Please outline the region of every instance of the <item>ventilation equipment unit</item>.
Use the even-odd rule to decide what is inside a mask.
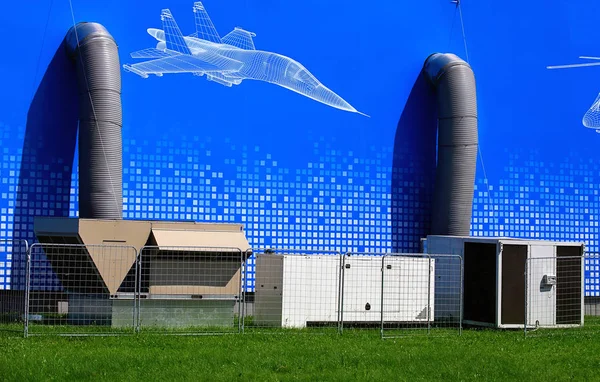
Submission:
[[[526,322],[528,328],[545,327],[563,327],[582,326],[584,322],[584,263],[583,258],[584,244],[576,242],[560,242],[504,238],[440,236],[431,235],[426,238],[426,252],[432,254],[443,253],[461,255],[464,261],[463,304],[463,319],[465,324],[503,328],[523,328]],[[448,281],[436,278],[436,283]],[[459,311],[461,306],[455,306],[454,310]]]
[[[255,302],[255,313],[254,322],[261,326],[270,326],[296,328],[325,325],[338,322],[343,318],[344,324],[380,324],[382,301],[384,306],[384,318],[387,323],[398,323],[402,322],[425,323],[433,321],[433,305],[434,287],[427,288],[435,273],[433,266],[427,258],[407,257],[388,257],[383,272],[384,281],[382,284],[382,258],[378,256],[347,256],[343,264],[340,256],[318,255],[257,254],[256,259]]]
[[[60,302],[60,312],[66,312],[71,321],[82,323],[86,321],[111,325],[130,321],[113,318],[132,316],[134,294],[137,287],[142,325],[191,326],[228,326],[233,324],[234,307],[240,300],[241,267],[247,256],[249,246],[241,224],[206,224],[190,222],[122,220],[122,131],[121,78],[117,44],[106,28],[96,23],[83,22],[71,27],[65,38],[66,52],[74,62],[79,93],[79,218],[47,217],[35,217],[34,230],[40,244],[79,244],[71,247],[42,246],[45,255],[69,299],[68,304]],[[136,254],[131,249],[108,261],[101,245],[140,249],[149,246],[141,255],[143,264],[139,270],[139,284],[135,279]],[[215,317],[214,312],[217,305],[221,307],[222,317]],[[30,306],[30,312],[35,312],[36,306]]]

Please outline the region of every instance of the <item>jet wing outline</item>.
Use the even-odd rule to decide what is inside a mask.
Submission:
[[[133,52],[129,55],[133,58],[161,58],[170,57],[176,55],[178,55],[178,53],[156,49],[157,48],[149,48],[145,49]]]
[[[204,54],[200,57],[189,55],[176,54],[170,56],[126,66],[125,69],[129,70],[135,73],[153,74],[174,73],[205,73],[216,72],[225,73],[238,71],[244,65],[239,61],[214,54]]]

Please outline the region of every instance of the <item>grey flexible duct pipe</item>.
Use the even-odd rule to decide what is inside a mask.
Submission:
[[[102,25],[95,23],[80,23],[70,29],[65,38],[68,53],[75,62],[79,95],[79,216],[83,218],[104,219],[122,219],[122,115],[120,66],[116,42],[110,34]]]
[[[425,62],[423,71],[436,89],[438,120],[438,154],[432,211],[431,235],[469,236],[474,192],[474,187],[478,147],[478,123],[475,79],[471,67],[456,55],[436,53],[430,56]]]

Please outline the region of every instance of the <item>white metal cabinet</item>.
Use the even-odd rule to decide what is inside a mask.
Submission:
[[[568,279],[557,279],[560,257],[558,251],[562,249],[583,256],[584,244],[577,242],[560,242],[509,238],[441,236],[432,235],[427,237],[426,247],[429,254],[460,254],[464,260],[464,293],[463,312],[465,322],[470,324],[508,328],[522,328],[525,324],[525,316],[527,316],[527,325],[549,327],[583,325],[583,258],[580,259],[580,274],[576,269]],[[570,288],[581,291],[579,295],[571,293],[567,305],[574,310],[572,318],[559,322],[558,313],[561,309],[557,300],[557,290],[561,282],[567,282]],[[516,247],[521,249],[522,262],[508,256],[516,254]],[[473,267],[472,263],[478,256],[489,259],[476,264],[482,268]],[[484,313],[489,310],[494,310],[490,316]],[[581,312],[576,312],[580,304]],[[577,260],[573,260],[572,269]],[[473,245],[481,247],[473,249]],[[481,291],[488,292],[485,296]],[[485,277],[478,276],[485,273]]]
[[[302,255],[288,255],[258,254],[256,261],[255,321],[258,325],[302,328],[311,323],[329,323],[338,321],[340,313],[340,273],[342,264],[339,256]],[[434,269],[426,258],[387,257],[385,262],[384,291],[384,320],[389,321],[422,321],[433,320],[433,301],[434,291],[433,284],[428,288],[429,280],[433,280]],[[381,322],[382,276],[382,256],[352,256],[346,258],[346,267],[342,268],[344,272],[343,303],[343,318],[345,322]],[[430,304],[429,312],[426,308]]]
[[[255,315],[254,319],[257,325],[301,328],[312,322],[337,322],[339,307],[339,276],[341,260],[339,256],[303,255],[284,255],[260,254],[256,256]]]

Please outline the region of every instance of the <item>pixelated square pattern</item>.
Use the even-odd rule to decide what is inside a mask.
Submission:
[[[217,142],[207,138],[166,135],[155,141],[125,139],[123,158],[123,215],[125,219],[185,220],[242,223],[251,246],[259,248],[272,247],[312,250],[332,250],[360,252],[419,251],[419,238],[426,234],[428,227],[428,192],[407,158],[405,166],[392,170],[393,147],[373,147],[359,155],[350,150],[338,149],[335,142],[321,138],[312,143],[313,153],[304,153],[305,163],[295,168],[283,166],[286,158],[278,158],[259,145],[234,145],[228,140]],[[507,152],[501,163],[507,163],[502,172],[486,182],[480,173],[477,178],[471,232],[475,236],[505,236],[539,239],[584,241],[590,253],[598,253],[598,162],[572,155],[552,162],[540,161],[536,151]],[[37,164],[24,159],[23,149],[14,142],[23,142],[23,129],[12,129],[0,123],[0,144],[2,159],[0,171],[0,239],[27,239],[33,242],[33,215],[77,217],[78,204],[77,169],[71,171],[72,164],[59,163]],[[19,289],[24,287],[24,271],[5,250],[0,256],[0,289]],[[589,260],[585,265],[585,294],[598,297],[600,276],[598,260]],[[32,288],[60,290],[60,284],[49,267],[32,281]],[[250,291],[254,288],[254,262],[250,259],[245,284]],[[30,150],[27,157],[35,156],[35,150]]]

